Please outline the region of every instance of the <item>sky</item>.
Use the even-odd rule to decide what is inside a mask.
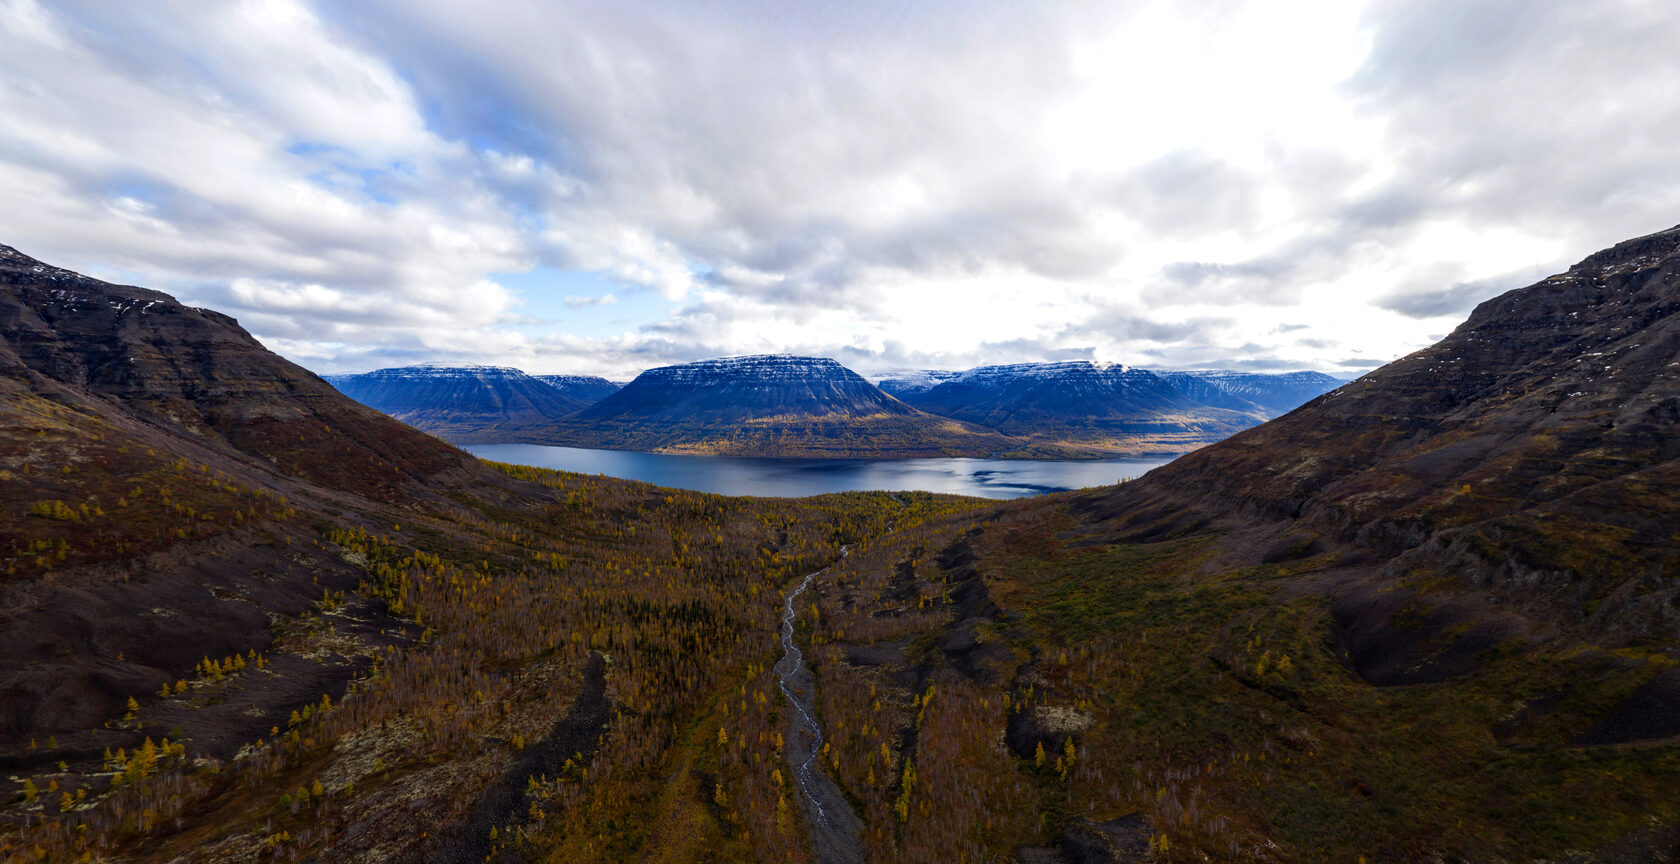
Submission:
[[[415,0],[0,1],[0,244],[101,279],[153,287],[234,316],[268,347],[319,373],[352,372],[421,362],[482,363],[625,379],[648,367],[718,356],[776,351],[830,357],[866,373],[1082,358],[1147,367],[1361,372],[1439,340],[1480,301],[1538,280],[1614,242],[1680,224],[1680,12],[1670,0],[1208,0],[1204,2],[930,2]]]

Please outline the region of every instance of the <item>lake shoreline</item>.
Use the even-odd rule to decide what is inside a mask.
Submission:
[[[712,456],[520,444],[471,444],[462,448],[482,459],[590,474],[600,474],[675,488],[719,494],[764,497],[803,497],[849,491],[920,491],[998,499],[1009,499],[1105,485],[1136,478],[1176,457],[1093,460],[1015,460],[974,457],[927,457],[916,459]]]

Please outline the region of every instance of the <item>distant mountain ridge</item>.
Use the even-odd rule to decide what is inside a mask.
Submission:
[[[831,359],[782,355],[752,355],[714,359],[649,369],[621,389],[580,413],[576,419],[583,421],[603,419],[661,419],[671,421],[710,420],[720,422],[764,419],[777,416],[841,416],[908,415],[916,413],[910,406],[886,394],[854,372]]]
[[[532,425],[541,425],[572,414],[590,405],[589,401],[575,397],[545,381],[514,368],[495,366],[444,366],[425,364],[377,370],[360,375],[336,376],[328,380],[345,395],[423,430],[458,443],[504,440],[505,435]]]
[[[1302,371],[1283,373],[1254,373],[1223,370],[1165,371],[1156,373],[1183,392],[1207,404],[1222,407],[1214,394],[1223,394],[1239,404],[1228,406],[1244,411],[1243,406],[1257,406],[1269,413],[1266,419],[1286,413],[1315,398],[1342,385],[1345,381],[1320,372]]]
[[[622,383],[595,376],[548,374],[539,374],[534,377],[558,389],[567,396],[592,404],[622,388]]]
[[[544,443],[609,448],[795,456],[861,456],[964,455],[1015,458],[1091,458],[1172,454],[1191,450],[1278,415],[1343,382],[1318,372],[1271,374],[1224,371],[1156,371],[1084,361],[990,365],[961,371],[915,370],[888,377],[878,387],[832,359],[771,354],[718,358],[649,369],[625,386],[592,376],[530,375],[512,367],[419,365],[325,378],[350,397],[455,443]],[[922,414],[950,421],[934,425]],[[751,434],[737,427],[754,423]]]
[[[961,372],[922,371],[884,380],[882,386],[920,409],[993,428],[1026,441],[1025,455],[1068,453],[1127,455],[1182,452],[1216,441],[1287,411],[1342,383],[1323,373],[1303,372],[1275,375],[1221,371],[1197,372],[1157,372],[1116,364],[1068,361],[984,366]]]
[[[520,440],[579,446],[671,452],[776,456],[983,456],[1011,446],[1012,440],[994,431],[919,411],[886,393],[832,359],[781,355],[748,355],[648,369],[624,387],[562,423],[545,430],[531,430]]]

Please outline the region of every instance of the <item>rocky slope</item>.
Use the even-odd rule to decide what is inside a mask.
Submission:
[[[973,804],[943,812],[952,830],[927,842],[930,850],[999,828],[968,813],[1019,814],[1047,825],[1012,854],[1017,861],[1496,861],[1658,864],[1680,852],[1680,581],[1680,228],[1621,243],[1558,275],[1484,303],[1449,337],[1258,427],[1192,453],[1129,484],[1017,503],[944,548],[878,544],[854,555],[821,591],[813,641],[831,651],[818,689],[873,702],[855,711],[838,695],[828,705],[839,730],[865,729],[846,754],[888,753],[905,738],[947,740],[934,759],[913,747],[917,788],[944,789]]]
[[[531,430],[519,436],[519,440],[541,443],[654,451],[767,456],[983,456],[1015,443],[1003,435],[952,419],[931,416],[889,396],[834,360],[780,355],[761,355],[710,360],[647,370],[623,388],[547,431]]]
[[[762,766],[777,758],[770,712],[730,716],[743,747],[694,763],[679,731],[704,721],[744,681],[764,707],[774,684],[758,661],[775,635],[775,598],[789,572],[807,572],[889,526],[883,511],[972,512],[979,503],[920,495],[847,495],[822,501],[726,500],[614,480],[486,464],[342,395],[319,378],[266,351],[229,317],[183,306],[164,294],[86,279],[0,247],[0,769],[0,861],[481,861],[522,837],[520,854],[599,861],[599,849],[659,849],[680,859],[787,860],[798,855],[799,823],[780,813]],[[722,799],[732,810],[692,812],[692,802]],[[651,839],[646,826],[683,825],[681,833]],[[649,784],[642,765],[674,766]]]
[[[357,375],[333,376],[330,380],[340,391],[363,404],[386,413],[418,429],[458,443],[507,440],[507,436],[527,427],[544,425],[580,411],[593,401],[574,396],[546,381],[510,367],[423,365],[383,369]]]
[[[1680,518],[1680,286],[1679,229],[1631,240],[1589,257],[1565,273],[1487,301],[1445,340],[1320,397],[1300,410],[1163,469],[1147,483],[1106,493],[1102,506],[1134,511],[1133,522],[1187,509],[1209,513],[1205,500],[1231,502],[1250,514],[1288,520],[1327,537],[1355,540],[1398,557],[1391,570],[1414,561],[1455,568],[1464,578],[1565,610],[1560,615],[1635,635],[1680,636],[1672,586],[1649,580],[1673,566],[1673,528]]]
[[[126,697],[156,689],[208,655],[223,657],[269,644],[268,623],[309,609],[322,593],[355,584],[354,569],[335,561],[309,560],[285,550],[313,534],[300,529],[299,507],[336,508],[353,499],[375,509],[438,502],[437,485],[474,473],[471,457],[344,398],[319,378],[265,350],[230,318],[145,289],[108,284],[46,265],[0,245],[0,764],[17,764],[24,740],[57,732],[71,757],[121,737],[108,732],[63,733],[97,726]],[[342,684],[356,663],[341,657],[327,663],[298,663],[290,671],[299,686]]]

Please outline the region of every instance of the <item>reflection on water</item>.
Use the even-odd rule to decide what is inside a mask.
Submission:
[[[645,481],[663,486],[732,495],[798,497],[844,491],[925,491],[995,498],[1013,498],[1113,483],[1138,476],[1169,461],[1171,457],[1090,462],[1004,460],[953,458],[891,460],[775,459],[657,454],[520,444],[467,445],[464,449],[484,459]]]

